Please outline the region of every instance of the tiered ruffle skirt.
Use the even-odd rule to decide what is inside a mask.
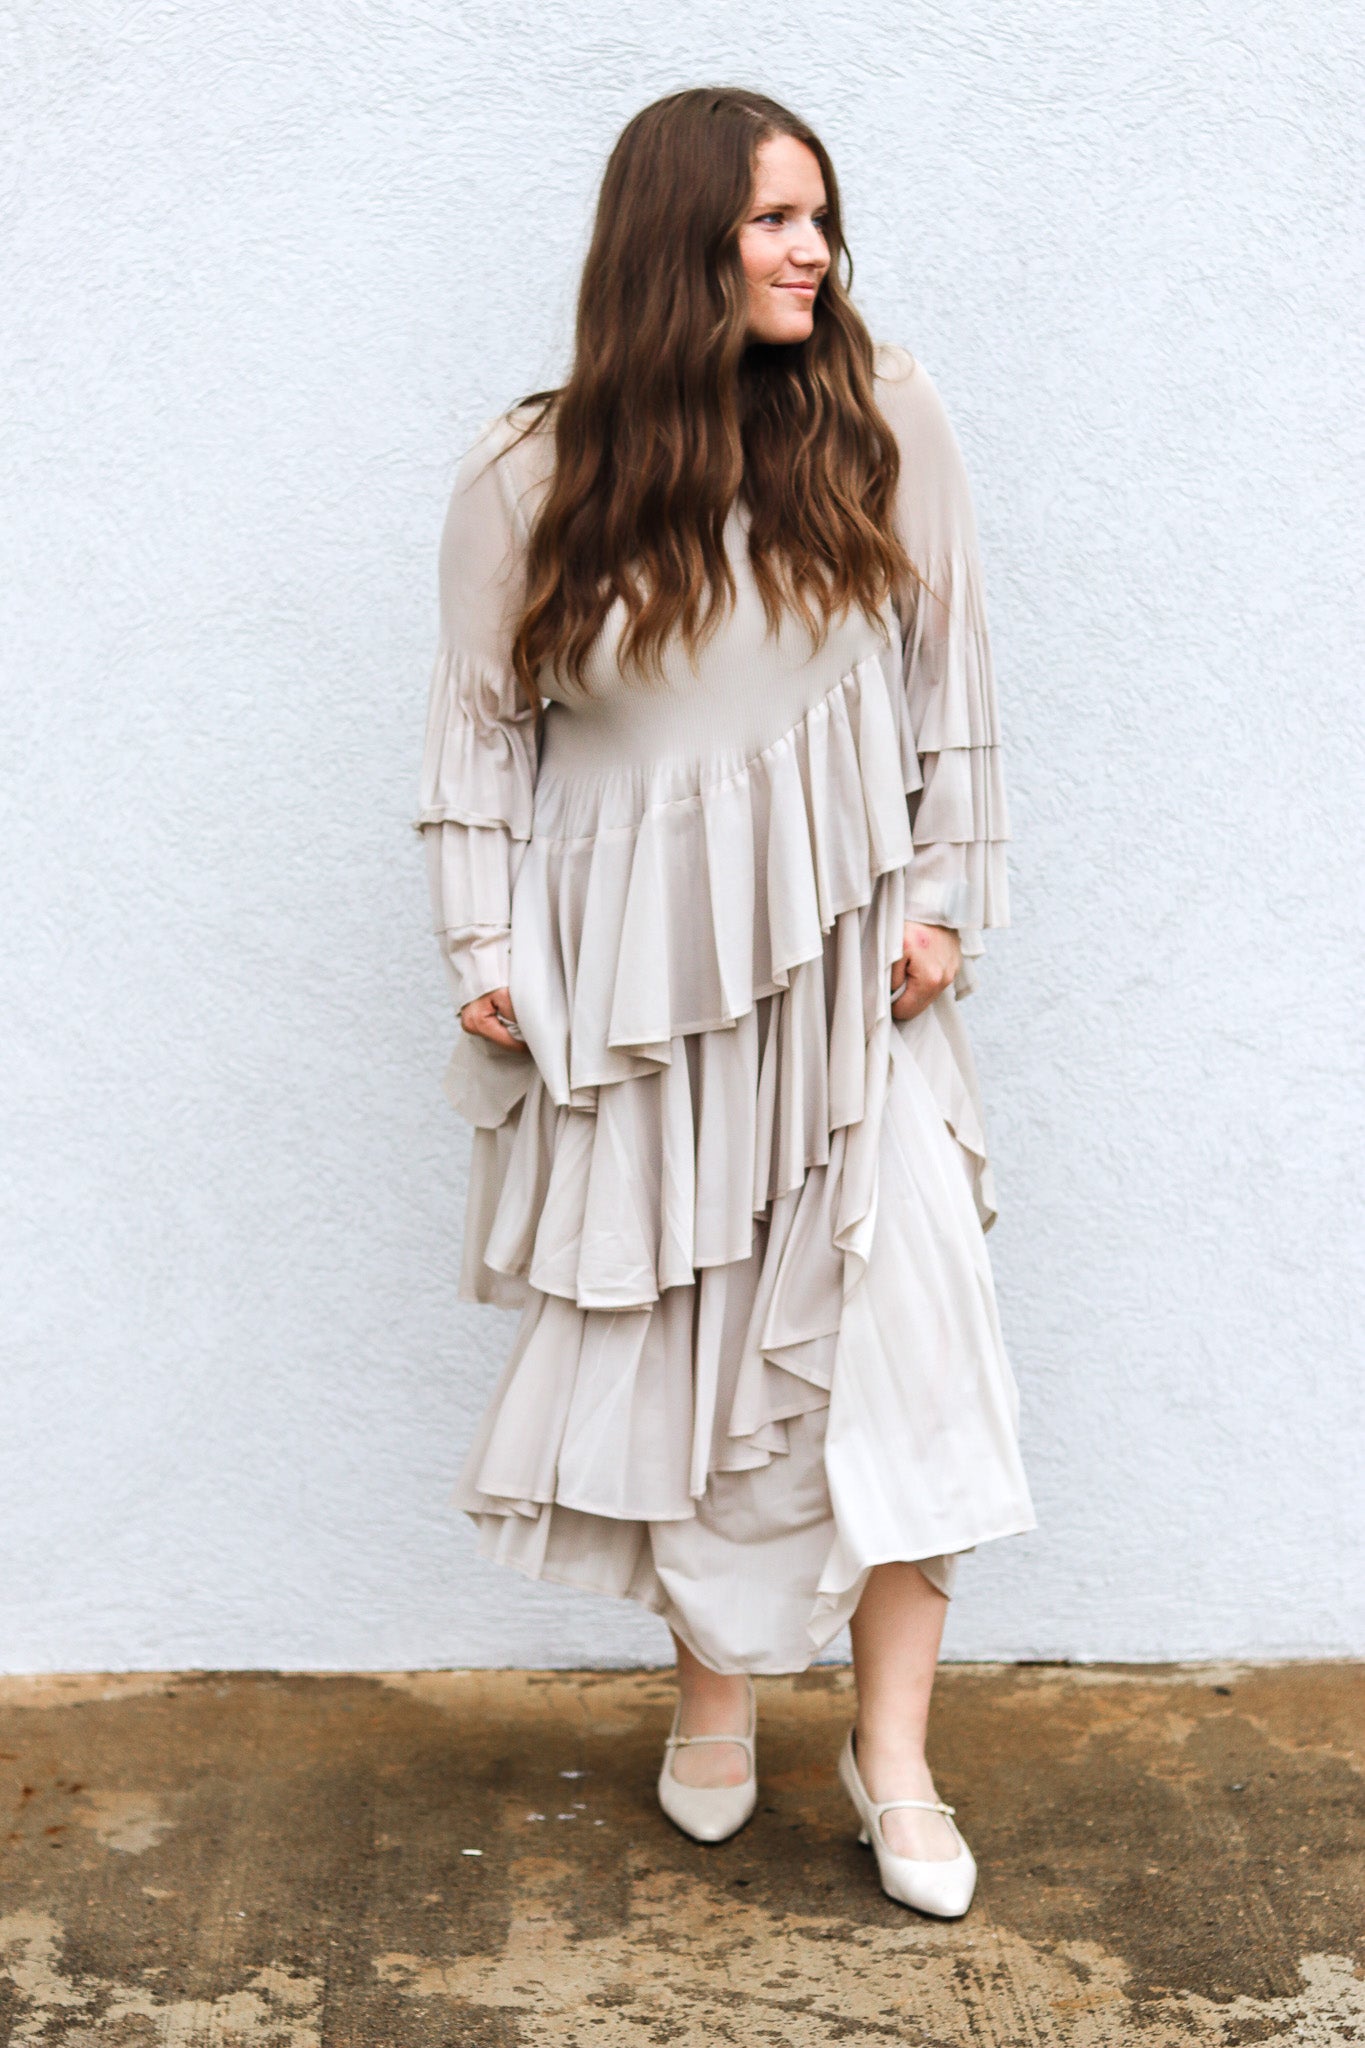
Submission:
[[[915,840],[952,845],[957,817],[979,922],[1003,880],[1004,798],[993,784],[995,749],[962,691],[964,731],[923,760],[880,660],[857,664],[782,737],[755,755],[568,775],[543,762],[511,895],[512,998],[530,1056],[461,1034],[447,1087],[475,1128],[462,1279],[465,1297],[522,1307],[514,1345],[469,1451],[456,1499],[477,1521],[482,1551],[535,1576],[644,1602],[716,1670],[799,1671],[849,1618],[873,1564],[912,1558],[947,1592],[958,1554],[1034,1524],[1017,1442],[1017,1392],[1003,1343],[984,1235],[995,1211],[972,1057],[951,991],[908,1024],[890,1018],[889,983],[900,945]]]

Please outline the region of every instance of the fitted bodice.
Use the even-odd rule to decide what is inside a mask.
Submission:
[[[619,599],[610,611],[586,664],[586,692],[550,674],[540,680],[547,703],[541,747],[541,773],[594,776],[669,760],[702,762],[712,757],[746,757],[764,748],[799,721],[859,660],[884,654],[898,632],[889,603],[879,628],[858,611],[832,620],[822,644],[813,646],[811,634],[794,610],[784,610],[777,633],[770,631],[748,554],[746,517],[737,508],[726,523],[725,541],[737,591],[734,602],[693,656],[676,633],[663,651],[662,677],[623,674],[618,655],[626,609]]]

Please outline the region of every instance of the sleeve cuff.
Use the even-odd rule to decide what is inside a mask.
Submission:
[[[451,981],[457,1011],[481,996],[510,984],[510,930],[479,930],[442,933],[442,949]]]
[[[947,925],[956,929],[1002,927],[1009,924],[1008,877],[1006,863],[1006,842],[1000,839],[917,844],[906,877],[904,915],[917,921]]]
[[[958,932],[968,923],[970,915],[970,891],[965,879],[936,878],[930,875],[917,877],[913,863],[907,877],[903,914],[906,920],[953,929]]]

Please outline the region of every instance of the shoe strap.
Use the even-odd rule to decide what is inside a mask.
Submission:
[[[671,1748],[712,1743],[732,1743],[747,1749],[751,1747],[754,1739],[751,1735],[733,1734],[705,1734],[689,1736],[670,1735],[666,1740],[666,1746]]]
[[[948,1825],[959,1845],[959,1854],[967,1847],[954,1819],[955,1807],[942,1802],[905,1799],[872,1806],[872,1817],[877,1836],[885,1843],[882,1823],[886,1814],[892,1811],[908,1808],[938,1812],[946,1817]]]
[[[752,1761],[756,1737],[756,1694],[750,1679],[748,1685],[749,1729],[745,1734],[724,1733],[683,1736],[676,1732],[681,1712],[681,1701],[675,1706],[672,1727],[666,1739],[666,1749],[671,1750],[677,1747],[721,1742],[734,1743],[745,1748]]]
[[[753,1746],[757,1740],[759,1711],[759,1703],[753,1687],[753,1679],[749,1679],[749,1730],[746,1735],[678,1735],[677,1724],[681,1715],[681,1699],[673,1709],[673,1723],[662,1746],[666,1749],[684,1749],[693,1743],[738,1743],[753,1764]]]
[[[900,1799],[882,1803],[872,1801],[863,1785],[857,1763],[854,1733],[850,1730],[848,1741],[848,1752],[855,1776],[869,1807],[878,1821],[885,1812],[901,1809],[912,1809],[934,1811],[952,1817],[956,1808],[943,1802],[911,1799]],[[954,1821],[954,1833],[958,1832]]]
[[[933,1811],[951,1816],[955,1814],[955,1807],[944,1803],[910,1799],[900,1799],[874,1805],[874,1810],[878,1818],[889,1811],[910,1808]]]

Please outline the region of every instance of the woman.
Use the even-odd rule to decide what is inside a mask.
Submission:
[[[435,916],[463,1027],[446,1085],[475,1130],[462,1279],[465,1298],[522,1306],[519,1330],[459,1483],[484,1553],[538,1576],[641,1601],[666,1619],[676,1648],[680,1697],[658,1784],[663,1810],[697,1840],[722,1840],[750,1817],[756,1797],[752,1674],[798,1671],[849,1622],[859,1702],[839,1768],[890,1895],[944,1917],[967,1911],[976,1871],[923,1755],[930,1694],[956,1554],[1033,1524],[983,1233],[994,1214],[971,1056],[955,1010],[984,926],[1005,922],[1005,810],[973,514],[956,443],[928,374],[903,349],[874,346],[847,295],[837,189],[828,154],[805,123],[763,96],[709,88],[672,95],[632,119],[608,162],[581,286],[573,374],[486,428],[459,470],[441,544],[442,639],[432,689],[421,804]]]

